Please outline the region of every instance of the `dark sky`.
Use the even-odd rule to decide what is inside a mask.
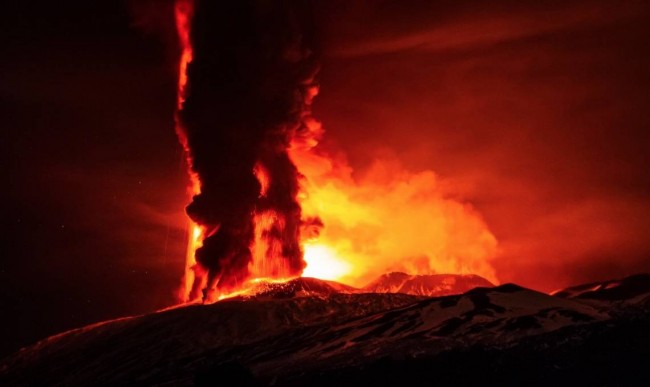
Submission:
[[[159,40],[131,27],[131,17],[127,7],[117,1],[12,3],[3,30],[0,93],[2,114],[3,178],[2,219],[4,240],[0,274],[3,327],[0,340],[3,351],[52,333],[102,319],[149,311],[170,304],[183,269],[185,234],[183,213],[186,180],[173,122],[176,82],[174,52]]]
[[[500,280],[547,290],[581,282],[650,271],[650,178],[648,154],[650,147],[650,7],[641,1],[554,1],[534,2],[508,1],[478,2],[393,0],[389,1],[321,1],[318,14],[324,49],[321,89],[314,111],[327,130],[326,146],[344,150],[353,166],[361,172],[379,154],[394,153],[409,171],[433,170],[452,187],[453,195],[475,207],[499,241],[499,254],[491,261]],[[185,246],[184,216],[186,178],[173,126],[176,80],[172,17],[166,2],[158,2],[152,17],[149,1],[128,4],[120,1],[65,1],[61,2],[13,2],[6,6],[0,50],[0,100],[3,168],[2,213],[3,250],[0,263],[1,355],[49,334],[103,319],[150,311],[171,303],[183,266]]]

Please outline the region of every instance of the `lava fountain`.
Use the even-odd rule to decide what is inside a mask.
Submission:
[[[190,171],[192,200],[186,210],[192,222],[183,292],[184,301],[196,299],[202,291],[204,301],[216,300],[223,294],[236,290],[252,278],[289,278],[299,276],[305,266],[300,236],[302,221],[301,208],[297,200],[299,189],[299,172],[287,152],[295,136],[308,136],[312,100],[317,88],[314,79],[318,68],[311,42],[308,2],[284,1],[270,2],[253,0],[229,2],[179,0],[176,4],[176,17],[181,53],[178,93],[177,132],[186,152]]]
[[[176,119],[176,131],[185,151],[189,168],[191,202],[186,209],[190,219],[185,273],[179,299],[186,302],[201,299],[210,302],[244,290],[249,282],[264,279],[282,281],[302,275],[360,285],[387,271],[405,271],[414,274],[446,273],[477,274],[498,283],[489,261],[496,251],[496,240],[480,216],[471,206],[451,197],[437,175],[431,171],[408,172],[395,160],[378,159],[365,171],[353,171],[343,156],[333,157],[318,145],[323,133],[322,125],[312,115],[312,103],[320,89],[315,79],[318,69],[310,1],[281,1],[245,0],[228,2],[201,0],[177,0],[175,9],[178,36],[181,48]]]

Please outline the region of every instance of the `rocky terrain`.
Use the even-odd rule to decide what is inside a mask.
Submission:
[[[187,305],[150,314],[103,322],[50,337],[3,360],[0,366],[0,385],[173,385],[294,386],[359,385],[364,386],[477,385],[643,385],[650,381],[645,371],[650,362],[650,276],[642,275],[604,283],[575,286],[551,295],[509,284],[493,287],[479,287],[454,295],[431,297],[445,281],[438,278],[428,281],[412,276],[406,277],[392,273],[374,282],[374,292],[310,278],[301,278],[285,283],[260,283],[251,294],[208,305]],[[410,290],[413,294],[387,292],[402,289]],[[411,281],[418,286],[404,286]]]

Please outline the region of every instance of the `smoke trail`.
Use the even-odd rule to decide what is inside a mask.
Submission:
[[[196,252],[197,263],[207,276],[207,293],[212,289],[226,290],[235,288],[252,274],[278,277],[299,275],[304,267],[299,239],[302,212],[297,201],[299,173],[286,152],[293,138],[306,130],[307,122],[311,120],[310,105],[316,89],[314,77],[318,69],[313,50],[313,33],[310,26],[310,10],[306,1],[276,0],[245,0],[229,1],[195,0],[190,32],[192,60],[187,66],[184,101],[178,114],[183,132],[181,137],[187,145],[192,172],[198,176],[201,190],[187,207],[187,214],[204,229],[202,245]]]

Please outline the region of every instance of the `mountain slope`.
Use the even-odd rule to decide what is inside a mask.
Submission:
[[[107,385],[123,384],[127,381],[140,381],[148,385],[172,368],[171,380],[193,375],[198,364],[194,362],[204,354],[214,350],[225,350],[240,347],[255,349],[255,343],[268,337],[275,336],[306,326],[327,322],[334,323],[417,302],[420,298],[401,294],[393,294],[378,298],[368,294],[332,294],[327,297],[297,297],[289,298],[263,297],[259,300],[226,300],[210,305],[190,305],[147,315],[125,318],[92,325],[48,338],[5,359],[0,366],[0,385],[54,385],[58,383],[76,385],[102,384]]]
[[[340,293],[342,294],[359,293],[359,290],[353,287],[336,282],[307,277],[300,277],[285,281],[263,281],[265,280],[256,281],[239,296],[231,297],[231,299],[247,300],[251,299],[286,298],[311,296],[320,297],[326,297],[331,295]]]
[[[638,274],[618,280],[611,280],[607,281],[590,283],[571,287],[552,293],[554,296],[571,299],[584,300],[595,300],[612,302],[643,303],[650,305],[650,274]]]
[[[192,305],[151,314],[101,323],[54,336],[25,349],[4,360],[0,368],[0,385],[81,385],[158,384],[191,385],[198,380],[214,381],[225,376],[242,378],[235,386],[253,381],[263,384],[297,383],[310,375],[335,375],[338,370],[360,370],[383,359],[424,359],[467,350],[477,346],[484,348],[509,348],[523,341],[569,329],[584,329],[611,320],[609,314],[584,303],[548,295],[512,285],[504,285],[494,288],[478,288],[461,295],[431,298],[400,294],[353,294],[331,293],[326,283],[311,279],[288,286],[299,291],[262,293],[247,300],[233,299],[210,305]]]
[[[492,287],[494,285],[482,277],[475,275],[445,274],[419,275],[411,275],[400,272],[391,272],[383,275],[363,288],[363,291],[375,293],[400,293],[436,297],[463,293],[477,287]]]

